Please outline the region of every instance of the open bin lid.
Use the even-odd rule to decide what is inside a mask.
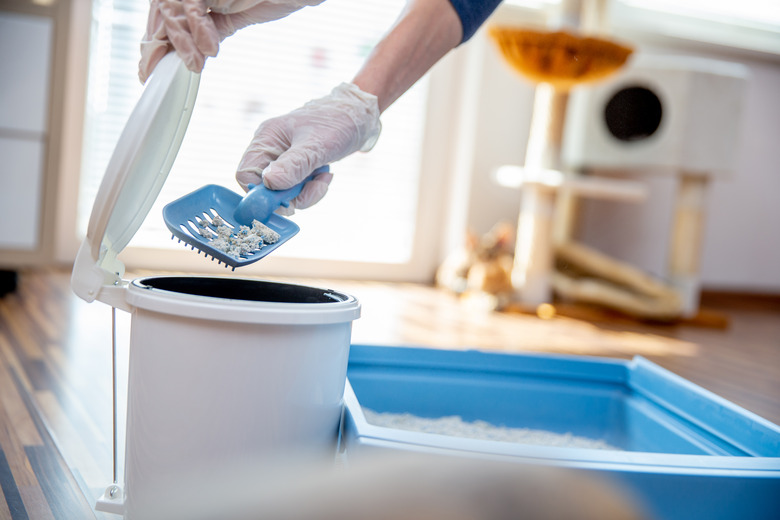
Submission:
[[[196,98],[200,75],[189,71],[175,53],[171,52],[158,63],[122,132],[109,162],[95,199],[88,227],[87,235],[80,248],[73,269],[71,285],[76,294],[87,301],[94,301],[102,286],[119,284],[124,273],[124,266],[117,256],[137,232],[155,201],[169,173],[183,140]]]

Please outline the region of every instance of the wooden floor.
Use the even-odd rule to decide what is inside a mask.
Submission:
[[[112,480],[111,309],[102,303],[87,304],[71,294],[68,271],[30,270],[21,272],[18,291],[0,298],[0,519],[57,519],[114,518],[92,512],[94,501]],[[780,423],[780,297],[737,298],[729,295],[708,295],[703,308],[716,319],[703,324],[662,325],[650,326],[602,313],[563,308],[563,314],[546,321],[530,314],[480,312],[445,293],[422,285],[312,280],[296,280],[307,285],[325,286],[355,295],[363,303],[363,316],[353,324],[353,342],[386,345],[416,345],[437,348],[476,348],[505,351],[534,351],[628,358],[639,354],[775,423]],[[117,320],[120,379],[127,351],[129,317],[120,312]]]

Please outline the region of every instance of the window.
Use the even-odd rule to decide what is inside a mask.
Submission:
[[[745,0],[737,2],[730,0],[611,0],[603,3],[609,11],[611,27],[617,36],[629,39],[641,34],[644,39],[670,38],[674,40],[711,44],[732,48],[776,55],[780,54],[780,4],[775,0]],[[554,15],[563,4],[562,0],[504,0],[508,7],[527,11],[538,9]],[[597,4],[602,3],[598,0],[587,0]]]
[[[773,0],[747,0],[736,2],[729,0],[621,0],[614,3],[611,14],[612,24],[617,34],[624,37],[638,36],[651,42],[666,38],[674,42],[688,42],[713,45],[725,48],[774,55],[780,54],[780,4]]]
[[[206,184],[219,184],[240,192],[234,177],[235,169],[258,124],[268,118],[286,113],[309,100],[326,94],[336,85],[351,78],[403,7],[404,0],[374,0],[369,7],[360,0],[329,0],[322,5],[304,9],[284,19],[244,29],[223,42],[217,59],[208,59],[202,78],[195,108],[182,148],[155,206],[129,247],[181,250],[182,246],[172,241],[162,219],[162,205]],[[293,217],[301,227],[301,233],[276,253],[285,257],[385,264],[405,264],[412,258],[417,213],[423,129],[427,90],[424,79],[382,115],[382,138],[370,154],[357,153],[331,166],[335,176],[327,197],[313,209],[299,212]],[[137,80],[138,44],[145,27],[148,3],[135,0],[96,0],[93,9],[93,23],[81,187],[79,201],[79,228],[85,233],[94,197],[106,166],[125,121],[143,89]]]
[[[646,9],[669,14],[722,22],[737,26],[748,26],[779,29],[780,25],[780,5],[774,0],[750,0],[738,2],[731,0],[622,0],[621,3],[641,9]]]

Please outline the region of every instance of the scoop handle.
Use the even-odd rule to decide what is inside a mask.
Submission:
[[[329,171],[329,166],[325,165],[315,170],[300,183],[290,188],[282,190],[271,190],[262,183],[257,185],[249,185],[250,189],[238,205],[234,213],[235,220],[243,225],[250,225],[255,219],[265,224],[272,214],[280,207],[288,207],[291,201],[300,194],[304,185],[318,175]]]

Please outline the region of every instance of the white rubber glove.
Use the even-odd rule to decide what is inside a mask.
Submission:
[[[258,128],[237,169],[236,178],[245,191],[248,184],[264,183],[268,188],[276,190],[286,189],[300,183],[318,167],[337,161],[357,151],[368,151],[375,145],[381,129],[380,113],[376,96],[361,91],[355,84],[343,83],[333,89],[329,95],[309,102],[288,114],[265,121]],[[323,173],[306,184],[300,194],[282,214],[291,214],[295,208],[304,209],[316,203],[325,195],[332,177],[332,173]]]
[[[146,32],[141,42],[141,59],[139,65],[139,79],[144,83],[160,59],[174,48],[188,68],[196,73],[203,69],[206,57],[217,56],[219,42],[242,28],[255,24],[280,19],[304,7],[321,4],[323,0],[151,0]]]

